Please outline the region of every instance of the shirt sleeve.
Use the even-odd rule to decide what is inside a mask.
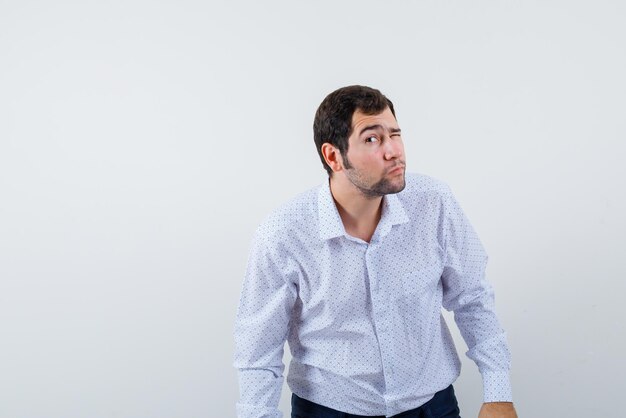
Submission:
[[[262,233],[257,231],[252,243],[235,322],[234,337],[235,341],[234,366],[238,371],[240,394],[236,407],[238,418],[279,418],[283,416],[278,407],[282,389],[284,365],[283,360],[284,344],[287,337],[291,312],[297,295],[297,289],[288,279],[288,275],[281,263],[281,253],[275,244]]]
[[[504,331],[501,327],[495,313],[493,289],[484,276],[488,257],[475,231],[450,190],[447,186],[443,198],[442,213],[445,248],[445,259],[442,280],[444,294],[443,305],[445,309],[454,311],[454,318],[469,349],[466,355],[477,364],[483,380],[484,402],[513,401],[509,375],[510,363],[510,356]]]

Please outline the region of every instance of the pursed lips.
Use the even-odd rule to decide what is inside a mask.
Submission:
[[[394,166],[387,171],[387,174],[391,174],[399,170],[403,170],[405,167],[405,165],[401,164],[399,165]]]

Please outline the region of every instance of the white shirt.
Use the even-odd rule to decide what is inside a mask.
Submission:
[[[418,407],[455,381],[460,372],[460,362],[449,331],[441,314],[442,307],[454,311],[455,320],[469,348],[467,355],[476,362],[483,376],[484,402],[512,400],[508,371],[510,359],[504,333],[494,313],[493,291],[484,276],[487,256],[476,234],[447,185],[426,175],[408,174],[406,188],[400,193],[384,196],[380,221],[369,243],[347,234],[331,194],[328,183],[302,194],[276,210],[260,225],[254,237],[236,319],[234,365],[239,371],[240,392],[237,413],[240,418],[277,418],[283,416],[277,408],[283,381],[283,346],[287,338],[292,355],[287,381],[292,393],[316,403],[350,414],[391,416]]]

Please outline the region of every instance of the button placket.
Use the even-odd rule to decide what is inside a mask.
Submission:
[[[376,262],[376,251],[378,247],[376,244],[370,244],[366,250],[365,259],[367,272],[367,276],[370,282],[370,288],[373,310],[374,323],[376,331],[379,336],[378,341],[379,348],[385,381],[394,375],[394,370],[392,362],[387,354],[393,350],[389,345],[393,339],[387,334],[390,330],[388,314],[388,295],[383,291],[378,277],[373,266]]]

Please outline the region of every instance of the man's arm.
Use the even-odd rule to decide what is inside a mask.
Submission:
[[[509,376],[510,356],[504,332],[499,323],[494,310],[494,291],[485,278],[485,271],[487,263],[487,255],[477,235],[453,195],[448,188],[442,198],[444,247],[446,252],[442,281],[444,290],[443,305],[445,309],[454,311],[455,320],[469,349],[467,354],[478,366],[482,376],[485,402],[480,417],[485,418],[493,416],[488,414],[501,407],[512,408],[512,396]],[[489,404],[496,402],[508,403],[508,405]],[[513,417],[516,415],[501,415],[505,417]]]
[[[237,406],[237,417],[242,418],[280,418],[283,414],[277,409],[282,389],[284,365],[283,360],[283,348],[287,335],[291,312],[297,295],[296,287],[289,282],[281,262],[281,253],[276,250],[267,236],[257,232],[253,241],[235,323],[235,344],[234,365],[238,370],[240,396]]]
[[[484,403],[481,408],[478,418],[517,418],[516,412],[512,402],[493,402],[491,403]]]

